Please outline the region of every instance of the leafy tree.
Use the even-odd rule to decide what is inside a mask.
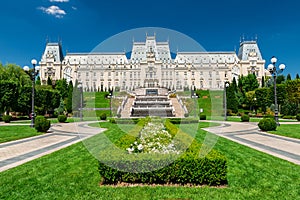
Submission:
[[[299,79],[300,78],[298,72],[296,75],[296,79]]]
[[[16,108],[18,100],[18,85],[15,81],[9,80],[1,80],[0,83],[0,110],[6,112],[6,115],[8,115],[10,111],[11,111],[15,108]]]
[[[24,114],[29,115],[31,113],[31,109],[32,93],[32,86],[25,86],[21,88],[18,98],[17,109],[16,111],[20,112]]]
[[[257,88],[255,91],[256,100],[257,106],[261,107],[263,112],[266,112],[266,108],[270,106],[272,103],[272,101],[270,97],[272,94],[272,92],[270,88],[266,87],[262,88]]]
[[[41,85],[41,83],[40,76],[38,76],[35,84],[37,85]]]
[[[281,75],[277,76],[276,80],[276,84],[282,84],[285,80],[285,76],[284,75]]]
[[[254,74],[250,74],[246,76],[242,79],[243,90],[246,92],[251,91],[252,91],[258,88],[259,86],[259,84],[255,75]]]
[[[298,107],[297,103],[292,103],[287,100],[285,100],[285,101],[281,107],[280,113],[284,115],[289,115],[293,116],[297,115],[298,111]]]
[[[59,107],[60,100],[60,96],[58,91],[56,90],[50,89],[46,87],[38,87],[36,91],[36,104],[35,102],[37,112],[40,114],[47,114],[50,112],[54,111],[55,108]]]
[[[291,80],[291,75],[289,73],[287,76],[287,80],[286,78],[287,81]]]
[[[287,81],[286,86],[287,97],[289,101],[289,102],[299,104],[300,100],[300,79],[294,79],[296,80]]]
[[[253,108],[256,104],[256,100],[255,91],[249,91],[245,93],[246,101],[247,105],[249,105],[250,110],[253,110]]]
[[[55,90],[56,88],[59,92],[62,99],[65,100],[66,97],[67,99],[68,93],[68,85],[66,79],[60,79],[62,80],[58,80],[56,81]]]

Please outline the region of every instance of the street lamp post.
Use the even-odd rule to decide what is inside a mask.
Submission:
[[[37,61],[34,59],[32,59],[31,62],[33,66],[33,68],[31,71],[28,66],[24,66],[23,69],[30,77],[32,81],[32,103],[31,107],[32,105],[31,118],[31,122],[30,127],[34,128],[35,114],[34,106],[35,102],[34,100],[35,96],[35,81],[36,77],[39,73],[39,66],[36,67]]]
[[[271,59],[271,64],[268,65],[268,68],[267,68],[270,73],[274,78],[274,96],[275,112],[275,119],[277,126],[281,126],[280,125],[278,118],[278,109],[277,96],[276,79],[278,74],[283,73],[281,72],[285,69],[285,65],[284,64],[280,64],[279,66],[279,70],[277,70],[276,66],[277,58],[273,56]]]
[[[110,103],[110,117],[112,117],[112,92],[109,93]]]
[[[227,93],[226,95],[227,92],[227,88],[229,87],[229,83],[230,82],[226,81],[224,83],[224,121],[227,121]]]

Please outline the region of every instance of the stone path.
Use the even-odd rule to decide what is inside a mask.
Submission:
[[[260,131],[256,123],[246,123],[230,122],[226,122],[221,125],[222,126],[205,128],[203,129],[222,137],[255,149],[269,154],[289,161],[298,165],[300,165],[300,140],[292,138],[271,134]],[[291,122],[293,123],[285,122],[281,122],[281,124],[297,124],[297,122]]]
[[[35,159],[44,155],[49,154],[53,152],[66,147],[100,133],[106,129],[89,127],[88,124],[93,122],[80,122],[78,123],[61,123],[53,125],[48,133],[42,135],[24,139],[9,142],[0,144],[0,172],[14,167]]]
[[[106,129],[98,128],[93,128],[88,126],[89,122],[79,122],[81,123],[76,123],[54,124],[51,128],[51,132],[43,135],[33,137],[10,142],[0,144],[0,172],[9,169],[40,157],[66,147],[104,131]],[[213,127],[205,128],[204,130],[211,132],[217,135],[258,150],[300,165],[300,140],[266,133],[259,130],[256,123],[225,122],[219,127]],[[289,122],[282,122],[281,124],[288,123]],[[292,124],[296,124],[294,121]]]

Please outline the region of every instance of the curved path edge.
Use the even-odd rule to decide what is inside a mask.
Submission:
[[[90,122],[64,123],[53,124],[48,132],[48,133],[41,135],[0,144],[0,172],[7,170],[43,156],[59,150],[86,139],[100,133],[106,129],[100,128],[96,128],[88,126],[88,124],[98,121],[88,121]]]
[[[230,140],[249,147],[257,150],[277,157],[286,160],[295,164],[300,165],[300,140],[298,139],[272,134],[260,131],[256,123],[238,122],[231,122],[209,121],[214,122],[221,123],[221,125],[216,127],[202,128],[204,130]]]

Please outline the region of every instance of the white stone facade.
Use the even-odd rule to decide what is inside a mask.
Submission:
[[[145,42],[133,42],[132,52],[130,58],[127,58],[125,52],[119,53],[107,53],[103,52],[95,53],[68,53],[64,57],[60,43],[48,43],[45,50],[40,63],[42,84],[46,84],[48,77],[55,81],[64,78],[68,81],[72,80],[74,84],[76,79],[81,82],[85,91],[96,91],[112,89],[127,90],[133,90],[139,87],[162,87],[179,90],[194,88],[201,89],[223,89],[225,81],[232,81],[233,77],[237,78],[242,75],[246,76],[250,73],[254,73],[260,83],[265,73],[265,61],[262,57],[256,41],[245,41],[240,43],[238,55],[234,51],[230,52],[177,52],[176,57],[172,59],[168,42],[157,42],[155,36],[147,36]]]

